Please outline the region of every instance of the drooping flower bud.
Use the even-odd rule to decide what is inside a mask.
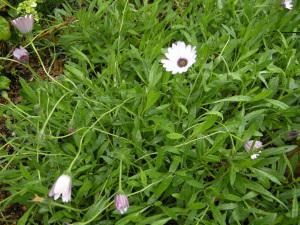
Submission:
[[[19,17],[15,19],[11,22],[14,27],[18,29],[21,33],[25,34],[31,32],[33,28],[34,20],[33,16],[30,14],[31,15],[22,16],[24,17]]]
[[[26,49],[21,46],[19,48],[15,48],[15,50],[13,52],[14,59],[15,59],[20,62],[23,63],[28,63],[29,61],[29,53]]]
[[[55,201],[56,200],[61,196],[63,202],[67,202],[71,201],[71,195],[72,183],[71,178],[69,175],[63,174],[58,178],[52,187],[49,193],[49,197],[53,197]]]
[[[120,212],[120,214],[122,214],[126,213],[129,207],[129,204],[127,196],[124,194],[117,194],[115,197],[115,206],[116,210]]]

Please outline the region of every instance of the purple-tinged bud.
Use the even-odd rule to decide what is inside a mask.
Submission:
[[[244,145],[244,149],[248,152],[252,149],[258,149],[262,148],[263,144],[261,141],[259,141],[249,140],[245,142]]]
[[[120,214],[122,214],[126,213],[129,207],[129,204],[127,196],[123,194],[117,194],[115,197],[115,206],[116,210],[120,212]]]
[[[288,132],[287,136],[287,140],[289,140],[289,141],[297,138],[299,133],[297,132],[299,131],[294,130],[289,132]]]
[[[28,63],[29,61],[29,53],[26,49],[21,46],[18,48],[16,48],[13,52],[14,59],[15,59],[20,62],[23,63]]]
[[[261,141],[249,140],[244,143],[244,149],[248,152],[252,150],[257,150],[262,148],[263,147],[263,143]],[[254,160],[260,155],[261,151],[257,152],[259,153],[255,153],[250,156],[251,159]]]
[[[31,15],[22,16],[24,17],[19,17],[15,19],[11,22],[14,27],[18,29],[21,33],[25,34],[31,32],[33,28],[34,20],[33,16],[30,14]]]

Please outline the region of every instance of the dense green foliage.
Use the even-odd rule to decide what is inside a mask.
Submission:
[[[288,11],[282,8],[279,1],[268,0],[220,1],[203,0],[189,1],[114,1],[86,0],[79,3],[70,2],[55,10],[52,26],[59,25],[73,16],[75,20],[55,33],[56,39],[39,39],[34,42],[42,57],[51,61],[63,56],[65,61],[63,75],[51,79],[51,67],[46,69],[48,79],[43,80],[33,71],[34,81],[29,83],[20,77],[22,101],[17,105],[11,102],[6,105],[1,105],[0,114],[6,118],[6,125],[14,135],[2,138],[14,149],[9,155],[5,146],[0,148],[0,181],[12,195],[0,202],[0,210],[16,202],[28,207],[19,224],[61,224],[65,222],[76,224],[154,224],[192,224],[297,224],[300,218],[298,203],[300,192],[299,178],[294,173],[298,160],[298,156],[286,157],[296,146],[285,138],[290,130],[300,130],[300,97],[299,33],[291,33],[299,29],[300,15],[297,10]],[[160,63],[165,49],[178,39],[197,47],[197,62],[187,73],[172,75],[164,70]],[[67,170],[79,149],[81,154],[72,169],[73,186],[71,203],[65,204],[47,197],[49,189],[58,176]],[[114,195],[118,190],[120,160],[123,160],[122,175],[122,189],[129,196],[130,208],[124,216],[119,215],[112,204]],[[247,139],[262,140],[264,148],[257,160],[252,160],[242,146]],[[31,201],[35,195],[45,198],[40,202]],[[40,31],[36,28],[33,35],[38,35]],[[41,22],[48,20],[45,14]]]

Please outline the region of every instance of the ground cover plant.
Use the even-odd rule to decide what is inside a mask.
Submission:
[[[270,0],[211,1],[207,0],[184,1],[96,0],[33,2],[37,5],[31,5],[39,19],[26,29],[18,27],[16,17],[28,15],[14,10],[22,1],[2,1],[1,17],[8,22],[10,35],[2,43],[0,62],[2,82],[0,109],[0,224],[151,224],[155,225],[192,224],[299,224],[300,171],[299,166],[300,97],[299,32],[299,1],[285,2]]]

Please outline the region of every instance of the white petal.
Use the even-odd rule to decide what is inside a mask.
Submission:
[[[176,45],[177,43],[177,48],[183,50],[187,47],[186,46],[184,42],[182,41],[177,41]]]
[[[71,192],[70,194],[64,195],[62,195],[62,200],[63,202],[67,202],[71,201]]]
[[[54,196],[54,200],[56,200],[60,197],[61,193],[55,193]]]
[[[253,154],[250,156],[252,160],[254,160],[260,155],[256,153],[257,154]]]
[[[55,184],[54,184],[51,189],[48,195],[49,197],[53,197],[55,193],[54,192],[54,188]]]

